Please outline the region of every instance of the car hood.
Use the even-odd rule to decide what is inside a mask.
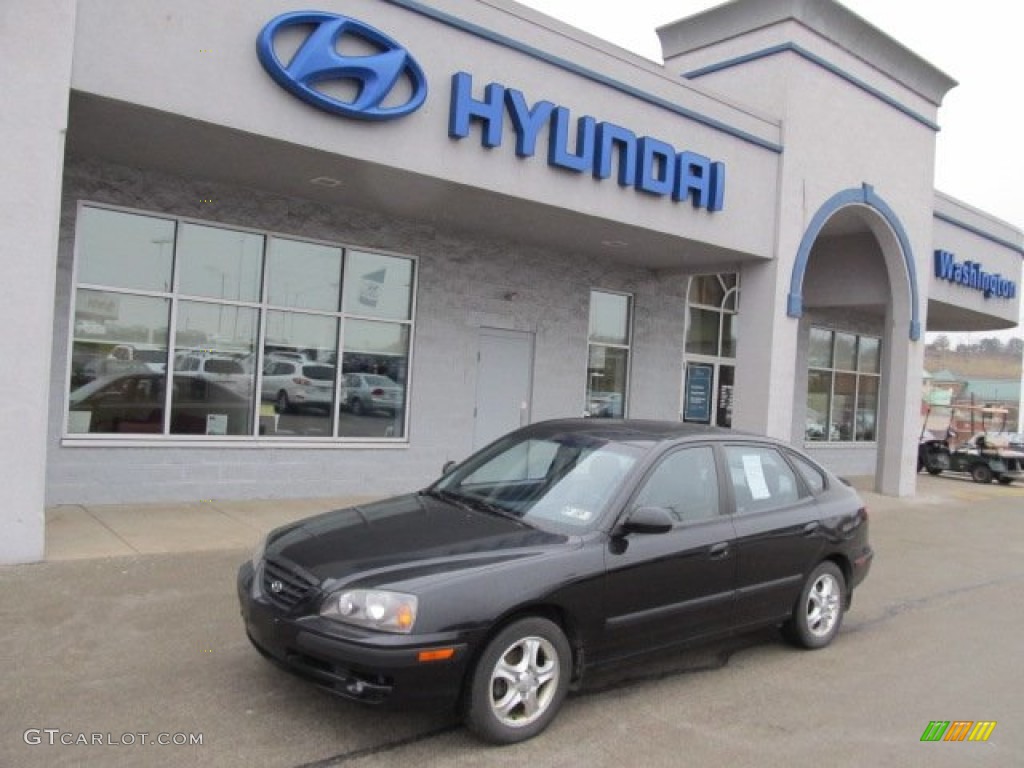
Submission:
[[[402,579],[482,566],[504,560],[525,557],[567,542],[569,537],[531,528],[513,519],[470,509],[436,498],[419,494],[410,494],[362,506],[337,510],[313,517],[272,533],[266,548],[267,557],[280,557],[304,569],[322,581],[344,579],[355,574],[376,574],[375,581]]]

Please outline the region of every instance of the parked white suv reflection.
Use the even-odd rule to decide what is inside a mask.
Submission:
[[[261,390],[263,401],[274,401],[278,412],[285,413],[302,407],[313,406],[330,410],[334,395],[335,367],[321,363],[276,358],[268,360],[264,368]],[[343,383],[341,396],[343,402],[345,397],[345,388]]]
[[[200,353],[179,353],[174,360],[174,375],[197,378],[216,383],[243,397],[249,397],[252,385],[252,374],[247,372],[239,359],[228,355]]]

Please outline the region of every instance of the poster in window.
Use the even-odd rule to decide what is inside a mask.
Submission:
[[[710,424],[713,380],[713,366],[709,364],[688,363],[686,371],[683,416],[683,421]]]

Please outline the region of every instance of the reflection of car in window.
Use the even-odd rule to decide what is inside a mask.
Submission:
[[[245,397],[249,396],[253,375],[246,371],[239,359],[227,355],[205,354],[178,354],[175,359],[175,376],[190,376],[215,382]]]
[[[69,433],[161,433],[163,429],[165,397],[165,378],[163,374],[135,373],[107,377],[93,381],[73,391],[69,397]],[[251,421],[251,406],[248,399],[216,383],[193,377],[176,377],[172,394],[170,429],[171,434],[207,434],[209,415],[223,415],[227,421],[227,434],[249,434]]]
[[[304,362],[288,359],[270,359],[264,366],[261,388],[263,400],[275,402],[277,411],[283,413],[305,406],[314,406],[330,410],[334,397],[335,367],[318,363]],[[345,397],[345,389],[343,385],[341,396],[343,401]]]
[[[386,375],[363,373],[349,373],[344,376],[347,406],[353,414],[360,415],[374,411],[384,411],[393,414],[402,408],[404,403],[404,388]]]

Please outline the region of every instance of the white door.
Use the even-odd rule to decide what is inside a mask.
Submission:
[[[474,449],[480,448],[504,434],[529,423],[532,391],[533,333],[484,328],[479,331],[478,362],[474,434]]]

